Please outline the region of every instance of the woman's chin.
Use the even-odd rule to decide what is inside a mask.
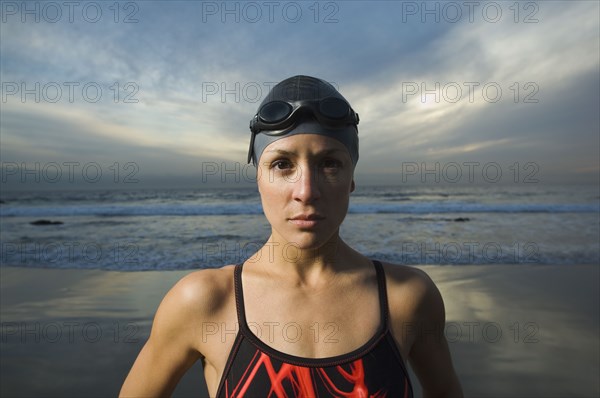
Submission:
[[[285,252],[289,253],[290,256],[296,256],[295,251],[298,250],[315,250],[323,248],[331,240],[332,234],[318,233],[314,231],[300,231],[282,237],[287,241],[283,248]]]

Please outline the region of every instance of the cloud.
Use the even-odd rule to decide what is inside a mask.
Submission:
[[[2,103],[2,159],[66,158],[94,155],[103,158],[127,156],[148,160],[159,154],[161,167],[146,169],[176,174],[190,167],[179,167],[180,162],[245,159],[249,136],[248,122],[271,85],[294,74],[311,74],[335,83],[360,114],[361,159],[359,172],[393,171],[401,158],[427,161],[480,158],[515,160],[559,158],[560,170],[597,170],[599,59],[598,2],[538,3],[537,23],[515,23],[507,4],[501,22],[489,23],[476,14],[474,23],[464,17],[457,23],[422,21],[419,15],[406,17],[406,2],[339,2],[337,10],[319,3],[318,23],[314,23],[315,11],[302,2],[303,19],[294,23],[275,13],[273,23],[264,18],[257,22],[222,23],[220,14],[207,15],[201,2],[140,2],[135,24],[115,24],[109,17],[98,23],[22,23],[16,18],[2,24],[2,82],[49,83],[78,82],[75,102],[21,101],[19,94]],[[81,86],[92,81],[103,87],[103,99],[95,104],[82,99]],[[124,103],[127,83],[134,84],[137,103]],[[503,95],[497,102],[491,101],[499,86]],[[336,23],[322,23],[326,15],[334,15]],[[113,99],[118,85],[119,101]],[[539,100],[530,104],[525,99]]]
[[[588,164],[597,163],[598,153],[590,152],[589,147],[597,133],[598,117],[593,108],[598,102],[598,67],[597,4],[578,3],[567,10],[555,5],[544,6],[545,12],[537,24],[525,25],[461,24],[430,43],[418,60],[423,66],[421,71],[408,73],[402,70],[389,74],[385,84],[368,88],[358,87],[351,93],[356,97],[355,106],[361,115],[361,149],[365,151],[366,163],[388,164],[392,167],[401,158],[429,160],[487,156],[491,154],[497,158],[514,158],[525,151],[529,157],[544,158],[549,151],[570,159],[586,152]],[[580,144],[561,145],[577,136]],[[502,97],[495,103],[497,87],[502,91]],[[457,97],[456,87],[463,90]],[[530,104],[525,100],[538,100]],[[484,87],[490,88],[487,96]]]

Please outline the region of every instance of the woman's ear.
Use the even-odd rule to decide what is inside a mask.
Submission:
[[[355,182],[353,178],[351,184],[350,192],[354,192],[355,188]]]

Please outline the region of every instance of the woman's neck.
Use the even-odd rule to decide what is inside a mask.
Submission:
[[[271,275],[277,275],[299,285],[317,285],[324,283],[332,278],[343,269],[357,263],[358,258],[362,256],[349,247],[336,233],[324,244],[316,248],[303,249],[289,242],[280,239],[273,233],[265,244],[248,262],[254,262]]]

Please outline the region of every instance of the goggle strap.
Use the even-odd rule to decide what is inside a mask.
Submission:
[[[254,143],[256,134],[251,127],[250,129],[251,131],[251,138],[250,143],[247,160],[247,163],[250,163],[252,159],[252,155],[254,150]]]

